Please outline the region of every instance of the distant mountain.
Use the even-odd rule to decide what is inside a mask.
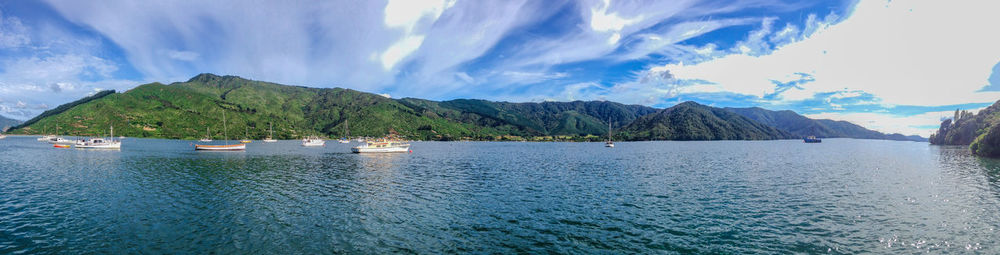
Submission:
[[[200,74],[187,81],[168,84],[153,83],[141,85],[123,93],[106,91],[57,107],[15,127],[11,132],[19,134],[38,134],[55,132],[56,127],[62,135],[106,135],[110,126],[115,126],[115,135],[179,139],[199,139],[207,135],[222,140],[225,131],[229,138],[264,138],[268,133],[268,126],[273,125],[275,138],[294,139],[309,135],[320,135],[332,137],[353,136],[379,137],[392,132],[417,140],[493,140],[546,139],[600,140],[607,135],[609,123],[614,128],[616,137],[631,140],[751,140],[796,138],[805,133],[839,134],[843,130],[871,131],[849,123],[824,120],[811,120],[793,112],[752,111],[753,115],[745,116],[730,111],[689,102],[665,109],[603,101],[516,103],[466,99],[435,101],[412,98],[394,99],[370,93],[340,88],[311,88],[248,80],[235,76]],[[223,112],[227,121],[223,130]]]
[[[811,119],[788,110],[780,111],[772,111],[757,107],[750,108],[724,108],[727,110],[773,127],[787,131],[796,137],[800,137],[814,136],[822,138],[847,138],[870,139],[878,139],[908,141],[927,141],[927,139],[919,136],[906,136],[899,134],[886,134],[876,131],[867,129],[861,126],[845,121],[838,121],[826,119]]]
[[[97,135],[106,133],[110,125],[115,125],[115,133],[127,136],[184,139],[195,139],[205,136],[207,130],[215,140],[223,138],[222,113],[226,112],[229,138],[259,138],[266,135],[269,122],[274,124],[275,137],[287,139],[316,134],[338,137],[347,135],[376,137],[395,132],[413,139],[430,140],[468,139],[489,140],[507,136],[600,135],[607,133],[607,120],[621,126],[644,114],[655,112],[654,108],[600,101],[586,102],[509,103],[478,100],[456,100],[441,102],[410,98],[392,99],[374,94],[339,88],[326,89],[284,85],[243,79],[238,77],[201,74],[187,81],[167,85],[156,83],[142,85],[123,93],[103,92],[53,109],[19,126],[15,133],[39,134],[59,126],[60,134],[81,135]]]
[[[754,140],[787,139],[795,137],[789,133],[726,110],[725,109],[706,106],[693,102],[685,102],[666,109],[640,117],[622,129],[622,134],[629,140]]]
[[[22,121],[17,120],[8,118],[1,115],[0,116],[0,131],[5,131],[9,128],[18,125],[22,123]]]
[[[655,112],[658,109],[637,105],[626,105],[618,103],[603,101],[590,101],[526,103],[492,102],[493,101],[463,99],[440,102],[420,99],[407,98],[399,100],[404,104],[421,111],[455,121],[482,126],[487,126],[503,130],[507,130],[526,135],[602,135],[608,133],[608,120],[616,128],[626,125],[641,116]]]
[[[930,144],[943,145],[968,145],[973,154],[982,156],[995,157],[1000,157],[1000,117],[1000,101],[999,101],[975,114],[968,111],[962,111],[956,110],[953,118],[945,120],[941,123],[939,130],[929,138]]]

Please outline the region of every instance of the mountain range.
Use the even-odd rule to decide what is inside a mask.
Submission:
[[[0,115],[0,131],[5,131],[9,128],[18,125],[22,123],[21,121],[15,119],[11,119]]]
[[[60,135],[106,135],[110,126],[115,126],[115,135],[177,139],[220,138],[263,138],[273,129],[274,137],[280,139],[294,139],[309,135],[320,135],[332,137],[355,136],[376,137],[394,133],[418,140],[547,140],[600,140],[607,136],[610,125],[614,130],[614,139],[629,140],[759,140],[800,138],[806,136],[906,140],[926,140],[919,137],[905,137],[901,135],[887,135],[843,121],[814,120],[790,111],[772,111],[759,108],[719,108],[688,102],[664,109],[602,101],[516,103],[469,99],[438,101],[410,98],[395,99],[375,94],[340,88],[312,88],[249,80],[234,76],[201,74],[186,81],[167,85],[156,83],[141,85],[123,93],[104,91],[47,111],[15,127],[11,132],[18,134],[35,134],[52,133],[58,128]]]

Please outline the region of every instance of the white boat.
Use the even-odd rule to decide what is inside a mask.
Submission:
[[[609,128],[608,139],[605,144],[605,147],[612,148],[614,148],[614,143],[612,139],[612,131],[610,117],[608,123],[609,124]]]
[[[213,141],[210,134],[209,127],[206,127],[206,134],[205,138],[200,139],[199,141],[202,142],[211,142]]]
[[[304,138],[302,141],[302,146],[310,147],[319,146],[325,146],[325,141],[315,136],[309,136],[311,137]]]
[[[0,139],[5,139],[7,136],[3,134],[0,134]]]
[[[366,141],[366,143],[358,146],[352,147],[352,153],[388,153],[409,152],[410,144],[404,141],[395,138],[389,137],[373,140]]]
[[[269,124],[269,136],[261,141],[267,143],[273,143],[278,141],[274,139],[273,138],[273,124]]]
[[[47,141],[51,144],[74,144],[78,141],[63,138],[61,137],[54,137]]]
[[[37,141],[47,142],[57,137],[50,135],[47,135],[37,138]]]
[[[75,143],[75,148],[82,148],[105,149],[121,149],[121,141],[115,141],[113,135],[113,127],[112,125],[109,138],[93,138],[81,140]]]
[[[207,145],[195,144],[195,151],[245,151],[246,147],[246,143],[234,144],[232,145],[228,144],[228,136],[226,130],[226,120],[224,110],[223,114],[224,138],[227,144],[223,145]]]
[[[350,143],[350,140],[346,138],[342,138],[337,141],[342,144],[346,144]]]

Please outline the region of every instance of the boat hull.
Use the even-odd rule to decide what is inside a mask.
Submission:
[[[262,140],[262,142],[267,143],[273,143],[277,142],[277,140],[271,139],[266,139]]]
[[[97,145],[82,145],[78,144],[77,143],[76,148],[95,149],[118,149],[122,148],[120,143],[115,143],[117,144]]]
[[[246,149],[246,145],[244,144],[236,144],[232,145],[195,145],[195,150],[204,151],[242,151]]]
[[[404,153],[409,151],[409,146],[384,147],[364,147],[362,146],[354,147],[351,149],[353,153]]]

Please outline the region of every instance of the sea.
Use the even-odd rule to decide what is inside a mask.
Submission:
[[[413,142],[410,153],[384,154],[351,154],[350,145],[328,141],[325,147],[301,147],[299,141],[253,142],[242,152],[195,152],[194,141],[124,138],[121,150],[59,149],[30,137],[15,136],[0,140],[0,254],[429,254],[452,253],[493,254],[527,253],[572,254],[673,253],[696,254],[807,254],[1000,253],[1000,161],[972,156],[966,147],[929,145],[921,142],[845,139],[826,139],[820,144],[807,144],[799,140],[755,141],[675,141],[619,142],[611,149],[600,143],[521,142]]]

